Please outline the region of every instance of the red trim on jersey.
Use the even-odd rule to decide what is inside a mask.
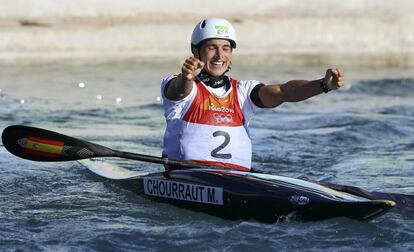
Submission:
[[[228,168],[236,170],[245,171],[250,171],[250,168],[245,167],[243,166],[230,163],[228,163],[216,161],[200,160],[201,161],[195,160],[191,160],[189,161],[194,162],[202,164],[206,164],[214,167],[211,168],[219,168],[221,167]]]
[[[201,164],[205,164],[211,166],[211,168],[220,168],[220,167],[232,169],[242,171],[246,171],[248,172],[252,169],[243,166],[234,164],[216,161],[212,161],[202,160],[204,161],[198,160],[187,160],[185,161],[192,162]],[[172,165],[164,165],[165,169],[168,170],[178,170],[193,169],[191,168],[178,166]]]
[[[190,107],[182,119],[186,122],[217,126],[229,126],[233,127],[242,126],[244,123],[244,118],[239,103],[237,91],[237,81],[231,78],[231,87],[227,95],[222,98],[218,98],[207,89],[200,81],[196,79],[195,82],[197,86],[197,93]]]

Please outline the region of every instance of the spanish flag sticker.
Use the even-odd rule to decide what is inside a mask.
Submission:
[[[60,157],[61,154],[64,146],[64,142],[56,141],[45,139],[29,136],[31,137],[21,139],[18,141],[20,146],[23,147],[26,152],[29,153],[40,156],[49,157]]]

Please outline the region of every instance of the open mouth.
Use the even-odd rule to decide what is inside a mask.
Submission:
[[[223,61],[215,61],[211,62],[211,65],[216,68],[220,68],[224,66],[225,62]]]

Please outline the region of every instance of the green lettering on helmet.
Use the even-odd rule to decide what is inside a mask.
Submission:
[[[217,35],[220,36],[228,36],[229,32],[229,28],[226,26],[224,26],[220,25],[222,26],[215,26],[216,32]]]
[[[226,30],[230,29],[226,26],[220,25],[222,26],[215,26],[215,29],[220,30]]]

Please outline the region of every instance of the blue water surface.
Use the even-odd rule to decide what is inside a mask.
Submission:
[[[306,223],[290,220],[281,223],[265,224],[254,221],[230,221],[144,199],[92,174],[76,162],[46,163],[23,160],[11,155],[0,143],[0,251],[234,251],[290,251],[294,250],[315,251],[414,251],[414,214],[396,209],[368,223],[342,218]],[[414,78],[404,69],[396,69],[392,75],[378,75],[376,70],[362,74],[357,70],[346,71],[348,85],[340,91],[324,94],[300,103],[285,104],[277,108],[258,112],[251,123],[254,167],[269,173],[357,186],[370,190],[414,194]],[[0,69],[0,130],[11,124],[22,124],[49,129],[104,145],[115,149],[158,156],[161,155],[162,137],[165,125],[159,91],[161,78],[177,70],[176,65],[108,64],[65,65],[56,63],[34,66],[5,66]],[[257,78],[267,83],[281,83],[294,78],[315,79],[322,75],[324,69],[273,67],[234,67],[231,73],[237,78],[246,79]],[[118,165],[137,171],[159,171],[163,169],[160,165],[126,160],[109,159]]]

